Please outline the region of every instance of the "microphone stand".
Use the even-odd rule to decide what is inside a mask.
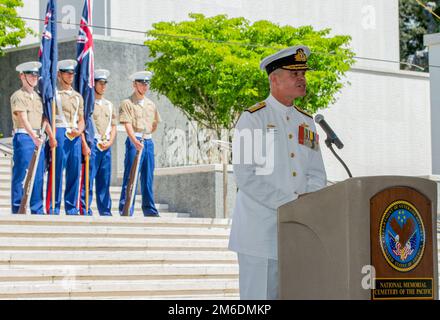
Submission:
[[[343,166],[347,172],[350,178],[352,178],[352,175],[350,171],[344,162],[338,155],[335,151],[332,146],[332,142],[334,142],[329,138],[328,137],[325,141],[325,143],[327,146],[338,160]]]

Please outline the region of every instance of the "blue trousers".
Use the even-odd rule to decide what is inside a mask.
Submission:
[[[154,216],[159,214],[155,206],[153,191],[153,177],[155,164],[154,157],[154,144],[152,139],[145,139],[139,166],[140,181],[142,197],[142,209],[144,216]],[[136,148],[128,137],[125,144],[126,146],[126,150],[124,164],[124,171],[123,182],[119,204],[119,212],[122,213],[126,200],[126,191],[131,168],[136,154]],[[134,208],[135,198],[132,207],[130,209],[130,216],[132,216],[134,212]],[[135,197],[136,196],[138,184],[136,182],[136,189]]]
[[[85,201],[85,173],[83,169],[81,188],[81,202],[80,213],[86,215],[92,215],[91,205],[93,198],[93,185],[95,182],[95,191],[98,211],[101,216],[111,216],[111,210],[112,202],[110,194],[111,170],[111,148],[101,152],[97,147],[97,140],[95,140],[93,145],[91,148],[91,153],[89,161],[89,210],[86,214]]]
[[[16,133],[13,138],[13,147],[14,151],[13,158],[12,179],[11,186],[11,201],[12,213],[17,213],[19,209],[21,200],[24,193],[24,179],[25,179],[28,167],[32,158],[35,147],[34,143],[29,135],[24,133]],[[33,188],[30,200],[30,209],[32,214],[44,214],[43,199],[43,189],[44,167],[44,145],[41,151],[35,176]]]
[[[52,181],[51,177],[52,171],[51,172],[52,162],[50,165],[47,184],[46,211],[50,214],[54,214],[58,215],[60,211],[63,177],[62,172],[66,169],[65,177],[66,179],[64,197],[64,206],[67,215],[79,215],[79,196],[81,165],[81,138],[77,137],[71,141],[65,136],[66,128],[56,128],[56,138],[58,145],[56,149],[55,180],[55,209],[52,213],[52,190],[51,185]]]

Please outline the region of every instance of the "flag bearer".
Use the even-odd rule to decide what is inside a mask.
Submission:
[[[51,177],[51,169],[49,172],[46,202],[46,209],[49,214],[60,214],[63,172],[66,168],[65,176],[64,207],[67,215],[79,215],[79,209],[80,182],[81,156],[81,140],[80,136],[84,129],[84,120],[83,115],[84,109],[84,105],[82,96],[72,88],[74,77],[76,62],[75,60],[64,60],[57,62],[59,87],[56,93],[56,139],[58,143],[56,150],[55,185],[55,212],[52,212]]]

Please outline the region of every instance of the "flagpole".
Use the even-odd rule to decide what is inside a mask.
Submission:
[[[85,157],[85,167],[86,165],[85,172],[85,205],[86,209],[85,210],[85,214],[87,215],[89,211],[89,157],[88,153]]]
[[[75,83],[76,89],[84,98],[84,138],[86,144],[92,149],[92,142],[88,141],[93,138],[93,128],[90,128],[91,115],[94,108],[94,77],[93,41],[91,25],[92,25],[92,0],[85,0],[80,25],[79,33],[77,43],[77,62],[78,60],[76,79]],[[81,190],[85,190],[85,214],[88,214],[90,203],[89,195],[90,191],[90,155],[86,154],[84,157],[85,166],[84,175],[84,186],[81,186]]]
[[[52,191],[51,189],[52,199],[52,214],[55,214],[55,189],[56,191],[55,184],[55,179],[56,169],[55,171],[56,165],[56,146],[52,148],[52,163],[51,170],[52,170],[51,177],[52,179],[51,183]],[[56,114],[55,97],[52,101],[52,129],[54,137],[56,137]]]

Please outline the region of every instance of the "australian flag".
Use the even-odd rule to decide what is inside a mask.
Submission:
[[[57,32],[56,9],[56,0],[49,0],[47,6],[45,21],[41,44],[39,51],[39,60],[42,64],[40,74],[39,86],[40,94],[42,95],[44,116],[48,119],[50,124],[52,125],[52,104],[55,94],[57,75],[58,49],[57,46]]]
[[[93,112],[95,96],[94,95],[94,48],[91,28],[92,22],[92,0],[85,0],[80,25],[79,34],[77,40],[77,58],[78,64],[76,68],[75,88],[82,96],[84,100],[84,111],[85,131],[85,135],[87,143],[91,148],[94,137],[94,131],[91,117]]]

